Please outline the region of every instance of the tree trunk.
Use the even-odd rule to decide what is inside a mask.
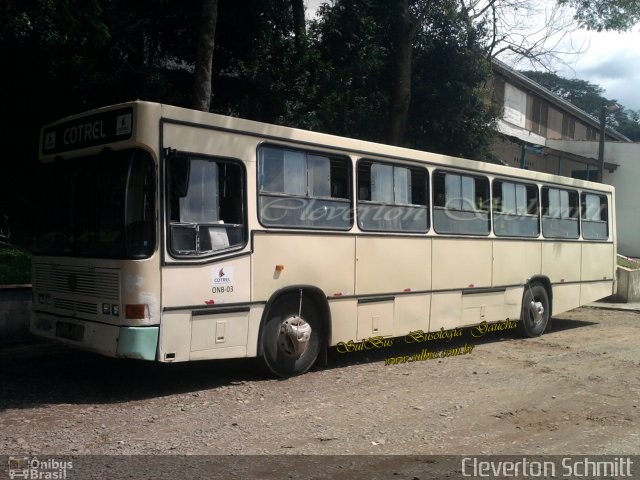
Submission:
[[[306,36],[306,24],[304,3],[303,0],[291,0],[294,24],[295,43],[299,53],[300,52],[304,44]]]
[[[388,143],[395,145],[401,145],[405,135],[411,95],[413,37],[414,37],[409,10],[408,0],[399,0],[398,10],[396,14],[395,37],[395,54],[393,70],[393,76],[394,80],[392,89],[388,133]]]
[[[210,111],[212,92],[212,63],[215,40],[215,34],[217,19],[217,14],[218,0],[202,0],[201,14],[197,40],[195,69],[192,96],[192,108],[206,112]]]

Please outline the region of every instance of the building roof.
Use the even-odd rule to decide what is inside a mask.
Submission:
[[[589,125],[599,130],[600,126],[599,120],[571,103],[560,97],[536,82],[510,67],[503,62],[494,58],[492,61],[492,67],[493,71],[507,78],[509,81],[538,95],[557,107],[569,112]],[[627,142],[632,142],[629,138],[609,127],[606,127],[606,135],[616,140]]]

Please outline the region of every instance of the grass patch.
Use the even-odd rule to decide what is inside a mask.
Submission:
[[[618,256],[617,262],[618,266],[620,266],[631,269],[640,269],[640,262],[635,261],[631,259],[624,257]]]
[[[27,284],[31,283],[31,254],[26,251],[20,249],[12,246],[0,246],[0,285],[23,284]]]

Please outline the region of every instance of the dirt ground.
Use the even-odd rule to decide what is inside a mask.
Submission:
[[[330,367],[318,368],[302,376],[286,380],[274,380],[256,372],[254,362],[246,360],[205,362],[169,365],[111,359],[57,347],[0,349],[0,455],[157,454],[474,454],[640,454],[640,313],[581,308],[554,318],[552,331],[537,339],[521,339],[511,332],[491,333],[474,339],[468,329],[456,340],[407,345],[399,341],[394,346],[353,353],[330,352]],[[473,344],[471,354],[385,366],[385,358],[412,355],[424,348],[434,352]]]

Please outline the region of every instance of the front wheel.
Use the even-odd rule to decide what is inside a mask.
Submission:
[[[269,310],[267,318],[263,326],[260,339],[262,352],[261,361],[268,371],[280,377],[284,378],[302,374],[309,370],[316,360],[321,348],[322,332],[322,324],[315,304],[304,296],[301,301],[299,296],[289,295],[276,300]]]
[[[522,335],[528,337],[536,337],[542,335],[546,328],[549,321],[550,305],[547,291],[541,284],[532,284],[525,286],[525,289],[523,297],[522,310],[519,328]]]

